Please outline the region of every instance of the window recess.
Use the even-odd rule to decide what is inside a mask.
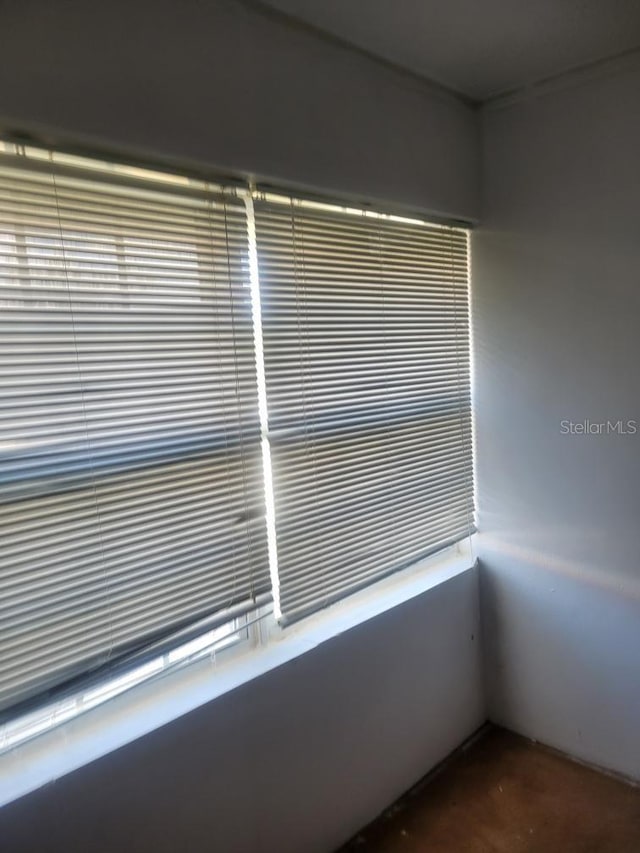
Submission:
[[[272,194],[0,142],[0,702],[0,750],[119,693],[140,680],[221,648],[258,641],[272,610],[285,626],[465,538],[474,530],[470,379],[468,242],[465,230]]]

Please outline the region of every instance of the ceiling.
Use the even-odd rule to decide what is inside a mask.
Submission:
[[[566,71],[640,47],[640,0],[265,0],[268,5],[391,62],[476,100],[481,100],[531,84]]]

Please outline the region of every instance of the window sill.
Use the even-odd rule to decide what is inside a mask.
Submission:
[[[469,570],[473,563],[472,547],[465,543],[434,556],[407,570],[390,577],[288,628],[271,630],[268,642],[222,662],[209,658],[201,659],[159,678],[141,684],[97,707],[49,730],[0,756],[0,807],[97,759],[295,658],[338,635],[440,585],[455,576]]]

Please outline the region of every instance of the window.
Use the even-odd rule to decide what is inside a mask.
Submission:
[[[284,200],[254,204],[263,309],[264,353],[272,453],[279,582],[279,605],[285,622],[300,618],[469,534],[473,512],[467,248],[466,232],[384,217],[352,213]]]
[[[6,155],[0,164],[2,407],[0,414],[0,517],[2,553],[0,708],[12,705],[162,639],[231,605],[247,609],[269,590],[246,223],[243,201],[205,186],[178,185],[106,170],[97,174],[53,160]]]
[[[5,717],[80,679],[72,708],[89,706],[143,675],[183,659],[207,642],[231,643],[272,597],[281,625],[302,617],[467,536],[473,525],[467,234],[463,230],[211,184],[182,177],[7,145],[0,157],[0,533],[4,547],[0,553],[0,710]],[[107,687],[86,677],[111,672]]]

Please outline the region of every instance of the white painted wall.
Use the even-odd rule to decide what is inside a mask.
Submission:
[[[637,56],[602,68],[597,76],[561,80],[554,89],[485,110],[483,226],[473,236],[473,296],[476,373],[476,412],[481,571],[490,718],[512,729],[613,770],[640,779],[640,63]],[[562,435],[561,420],[638,420],[637,435]]]
[[[485,719],[481,675],[477,569],[472,569],[411,600],[344,633],[309,652],[46,787],[0,809],[0,848],[13,853],[113,853],[120,850],[147,853],[214,851],[221,853],[329,853],[361,828],[470,735]]]
[[[255,175],[355,197],[382,201],[471,220],[477,215],[479,184],[478,114],[448,94],[385,67],[365,57],[256,12],[237,0],[111,0],[101,3],[78,0],[4,0],[0,20],[0,128],[34,131],[55,141],[62,140],[184,163]]]

